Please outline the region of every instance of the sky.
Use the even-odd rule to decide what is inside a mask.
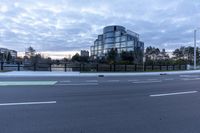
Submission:
[[[101,34],[103,27],[110,25],[121,25],[131,30],[140,34],[140,40],[144,42],[146,47],[151,45],[157,47],[166,49],[170,51],[181,46],[186,46],[193,45],[193,32],[195,28],[200,27],[200,0],[111,0],[36,0],[0,0],[0,47],[3,47],[16,50],[23,53],[26,47],[33,46],[38,52],[58,53],[58,52],[62,53],[66,51],[75,52],[84,49],[88,50],[93,43],[98,34]],[[200,39],[200,34],[198,34],[198,35]]]

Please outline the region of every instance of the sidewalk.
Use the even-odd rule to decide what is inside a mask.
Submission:
[[[113,73],[115,72],[108,73],[104,72],[96,73],[89,73],[71,72],[48,72],[42,71],[38,72],[28,71],[20,71],[4,72],[0,73],[0,77],[96,77],[100,75],[107,76],[147,76],[163,75],[161,74],[166,75],[183,74],[200,74],[200,70],[192,70],[190,71],[174,71],[168,72],[170,71],[162,72],[132,72],[128,73],[118,72]]]

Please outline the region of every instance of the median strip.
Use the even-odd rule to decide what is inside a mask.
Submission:
[[[179,95],[188,94],[197,93],[199,91],[189,91],[185,92],[180,92],[170,93],[158,94],[150,95],[150,97],[159,97],[166,96]]]

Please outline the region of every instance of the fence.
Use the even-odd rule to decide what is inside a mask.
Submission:
[[[110,64],[90,64],[72,63],[53,64],[42,63],[32,64],[7,64],[3,62],[1,62],[0,66],[0,70],[3,71],[45,71],[63,71],[65,72],[70,71],[89,72],[133,72],[152,71],[164,71],[183,70],[187,70],[187,65],[164,65],[166,66],[160,65],[153,65],[149,66],[145,65],[136,65],[138,64],[132,65],[128,65]]]

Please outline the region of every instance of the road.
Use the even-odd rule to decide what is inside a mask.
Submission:
[[[21,77],[0,77],[0,133],[135,133],[199,133],[200,131],[200,75],[196,74],[197,75],[171,75],[149,76],[107,77]]]

